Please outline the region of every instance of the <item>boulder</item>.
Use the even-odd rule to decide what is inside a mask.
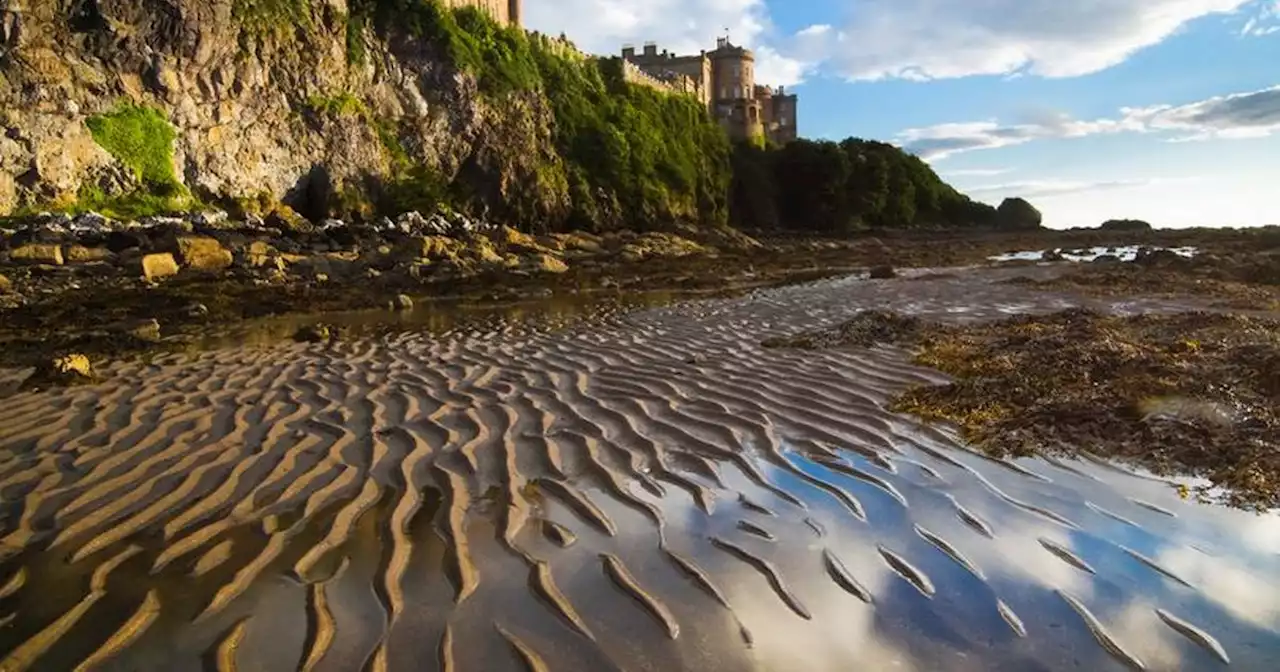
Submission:
[[[411,258],[432,261],[454,260],[466,249],[466,244],[461,241],[443,236],[435,235],[413,237],[407,244],[407,252]]]
[[[303,233],[315,230],[310,222],[287,205],[279,204],[265,217],[265,224],[270,227],[279,229],[283,231]]]
[[[61,246],[53,244],[29,244],[13,249],[10,253],[11,260],[16,263],[39,265],[53,265],[60,266],[64,264],[64,259]]]
[[[78,384],[93,381],[93,374],[91,364],[88,358],[82,354],[69,354],[39,364],[33,374],[22,383],[22,389],[35,389]]]
[[[693,255],[708,254],[711,250],[693,241],[672,234],[662,233],[646,233],[631,240],[624,245],[620,253],[620,258],[625,262],[632,263],[654,258],[679,258]]]
[[[244,264],[252,268],[275,268],[282,271],[287,267],[287,263],[276,248],[264,241],[253,241],[244,249]]]
[[[109,251],[117,254],[127,250],[140,248],[147,244],[148,240],[145,234],[139,231],[111,231],[106,238],[106,246]]]
[[[1044,250],[1041,255],[1041,260],[1047,262],[1060,262],[1066,260],[1063,254],[1059,249]]]
[[[229,268],[233,263],[234,259],[232,254],[222,246],[220,242],[212,238],[192,236],[179,236],[175,238],[178,257],[184,267],[197,271],[216,272]]]
[[[403,294],[400,294],[393,299],[390,303],[391,310],[404,311],[408,311],[414,309],[414,303],[411,297]]]
[[[155,342],[161,340],[161,327],[159,323],[156,319],[145,319],[147,320],[136,321],[123,324],[119,326],[119,330],[123,333],[143,341]]]
[[[66,248],[64,255],[66,263],[81,263],[105,261],[111,258],[112,254],[110,250],[103,248],[91,248],[79,245],[71,245]]]
[[[12,283],[7,277],[0,273],[0,294],[4,294],[10,292],[12,289]]]
[[[1143,247],[1138,250],[1135,257],[1134,262],[1140,265],[1151,267],[1165,267],[1186,264],[1188,260],[1175,252],[1168,249]]]
[[[1096,264],[1113,264],[1121,262],[1121,260],[1118,256],[1111,254],[1105,254],[1097,256],[1092,262]]]
[[[896,271],[892,266],[886,265],[880,265],[870,269],[870,279],[892,279],[897,277]]]
[[[1042,214],[1026,200],[1021,198],[1010,198],[1004,200],[998,208],[996,215],[998,227],[1002,229],[1015,230],[1032,230],[1040,228],[1042,223]]]
[[[569,269],[568,265],[562,260],[550,254],[536,254],[529,258],[529,264],[532,269],[538,272],[554,274],[561,274],[567,272]]]
[[[172,254],[166,253],[144,255],[141,260],[142,275],[149,281],[153,281],[177,275],[179,268]]]
[[[548,246],[561,251],[589,254],[600,254],[605,250],[600,238],[591,234],[582,232],[574,232],[566,234],[555,234],[549,237],[555,243]]]
[[[539,252],[545,249],[531,236],[508,226],[502,226],[496,234],[497,242],[505,248],[512,251],[519,252]]]
[[[294,333],[293,339],[298,342],[317,343],[331,340],[333,336],[333,331],[327,324],[316,324],[304,326]]]
[[[486,237],[479,235],[475,235],[467,238],[466,245],[468,256],[484,264],[497,265],[501,265],[505,263],[504,257],[499,254],[491,241]]]

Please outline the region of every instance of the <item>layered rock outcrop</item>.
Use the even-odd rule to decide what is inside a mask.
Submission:
[[[478,200],[513,219],[553,218],[568,209],[564,190],[537,190],[538,176],[559,161],[551,144],[552,114],[537,92],[515,92],[503,98],[501,110],[479,93],[475,79],[456,71],[432,41],[406,34],[377,34],[367,22],[353,20],[347,0],[0,0],[0,214],[113,199],[155,190],[157,178],[113,148],[110,127],[93,127],[93,121],[123,110],[154,109],[172,129],[173,188],[203,201],[270,211],[280,201],[313,219],[365,209],[410,173],[429,174],[446,184],[462,173]]]

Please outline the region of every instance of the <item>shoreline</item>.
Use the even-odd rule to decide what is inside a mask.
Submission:
[[[526,235],[507,228],[464,222],[452,230],[412,214],[400,219],[420,226],[380,230],[368,225],[333,225],[288,231],[224,222],[166,220],[151,227],[73,232],[39,224],[0,237],[0,361],[0,367],[35,366],[55,356],[76,352],[97,360],[180,348],[245,322],[270,317],[325,314],[365,310],[403,310],[411,306],[490,305],[560,296],[616,298],[630,293],[664,291],[713,297],[843,275],[893,276],[903,268],[947,268],[994,265],[990,258],[1008,252],[1043,249],[1140,246],[1187,247],[1228,254],[1250,247],[1259,232],[1244,230],[976,232],[963,231],[887,232],[844,239],[778,236],[755,238],[730,230],[639,233]],[[154,255],[170,255],[178,267],[170,278],[143,279],[143,262]],[[18,259],[34,252],[48,259]]]

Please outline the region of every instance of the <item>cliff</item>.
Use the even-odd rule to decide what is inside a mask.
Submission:
[[[680,225],[723,227],[732,219],[738,226],[840,232],[851,228],[982,225],[992,213],[943,184],[923,163],[887,145],[796,143],[779,150],[733,150],[725,134],[696,99],[629,84],[620,59],[589,59],[568,44],[500,23],[473,7],[446,10],[440,0],[0,0],[0,216],[49,210],[94,211],[124,219],[212,206],[294,222],[298,212],[310,219],[356,218],[446,206],[529,231],[651,229]]]
[[[675,101],[612,82],[603,68],[560,43],[504,27],[474,9],[446,10],[427,0],[0,0],[0,110],[0,214],[39,209],[96,209],[127,217],[181,208],[196,202],[268,211],[282,201],[308,217],[362,214],[444,200],[528,227],[625,226],[643,219],[723,219],[727,208],[709,193],[727,184],[728,145],[709,139],[714,126]],[[668,143],[653,134],[705,139],[711,153]],[[611,116],[638,116],[630,125],[612,123]]]

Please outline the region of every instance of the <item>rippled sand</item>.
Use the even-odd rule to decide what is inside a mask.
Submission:
[[[835,281],[626,314],[605,314],[567,326],[538,320],[309,346],[257,346],[117,366],[102,386],[0,399],[0,669],[243,670],[851,670],[1220,669],[1270,669],[1280,651],[1280,519],[1182,503],[1167,482],[1099,463],[1034,460],[998,462],[966,450],[951,434],[884,411],[881,403],[905,385],[942,379],[891,348],[813,353],[763,350],[758,341],[843,319],[859,309],[887,306],[953,320],[1065,307],[1073,301],[986,282],[1001,271],[924,281]],[[1169,307],[1152,301],[1124,309]]]

